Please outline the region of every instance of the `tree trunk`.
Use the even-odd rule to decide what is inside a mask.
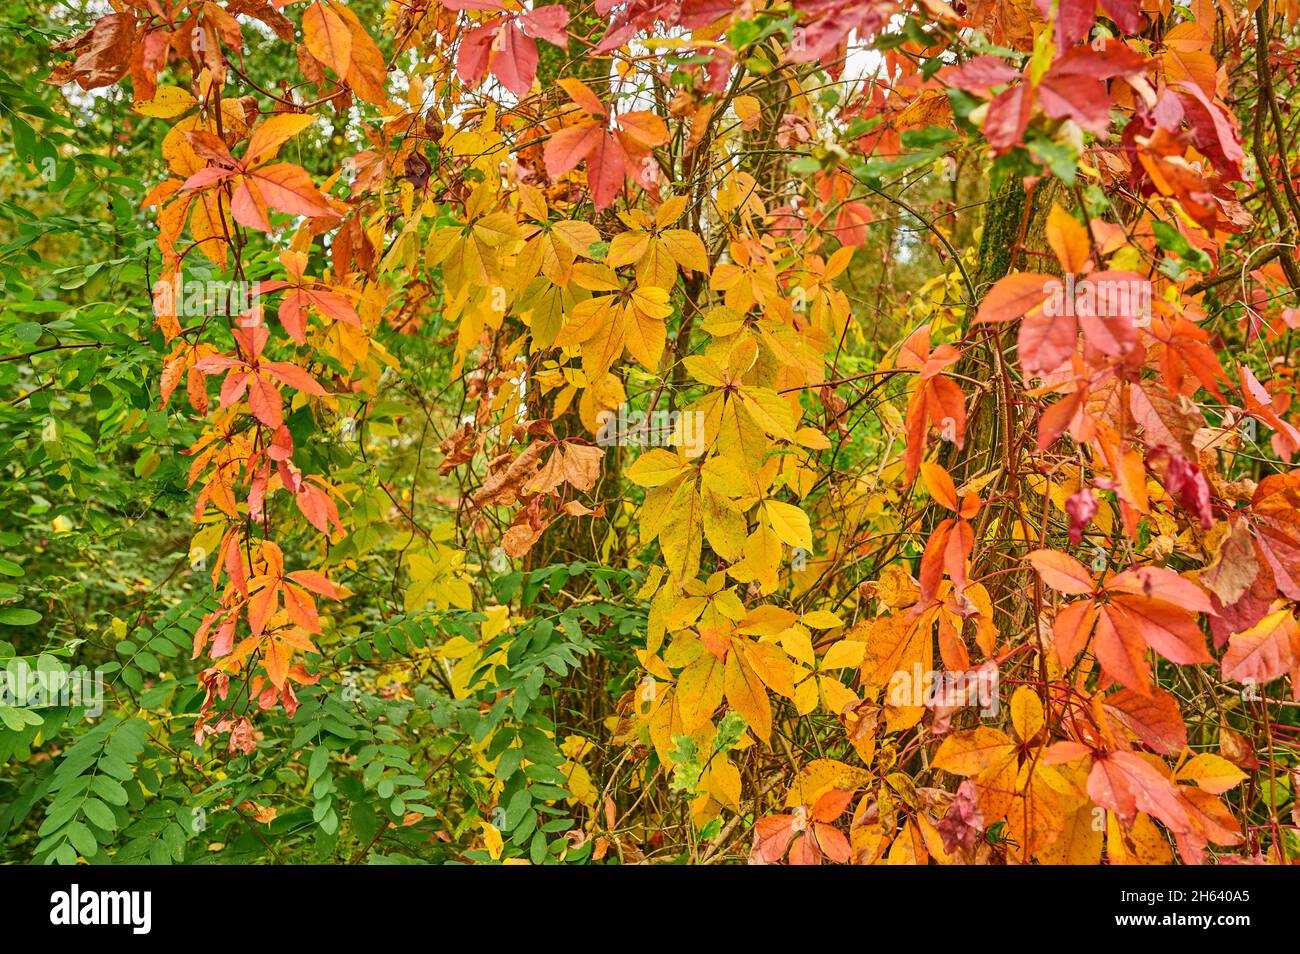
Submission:
[[[621,504],[622,450],[616,443],[605,447],[600,481],[593,492],[597,499],[605,498],[606,512],[603,517],[578,517],[562,516],[547,528],[529,553],[527,567],[542,567],[559,562],[602,562],[602,543],[614,525]],[[604,32],[605,18],[596,15],[591,4],[568,0],[564,4],[570,15],[569,35],[585,38],[587,45],[570,39],[567,50],[545,42],[539,43],[538,84],[544,94],[562,95],[555,86],[560,76],[573,76],[594,87],[598,95],[605,96],[604,84],[608,77],[610,59],[591,55],[588,44],[593,46]],[[544,397],[535,389],[530,389],[527,398],[530,418],[551,418],[557,437],[591,438],[581,421],[576,400],[557,418],[553,418],[553,395]],[[603,237],[607,237],[608,223],[604,220],[595,222]]]
[[[1018,463],[1018,443],[1035,421],[1015,401],[1016,386],[1012,379],[1016,336],[1011,326],[993,326],[983,346],[969,346],[954,371],[981,384],[970,400],[963,448],[952,446],[940,458],[958,485],[994,470],[997,476],[981,491],[985,500],[1010,493],[1018,501],[1022,489]],[[1023,263],[1024,253],[1049,253],[1045,221],[1062,187],[1055,178],[1027,192],[1019,178],[1011,179],[989,198],[980,242],[977,269],[971,279],[980,302],[995,283]],[[1002,573],[991,579],[987,587],[993,606],[1022,609],[1028,581],[1017,574]],[[996,562],[1007,557],[994,546],[972,554],[971,578],[977,578],[999,568]],[[1014,516],[1009,503],[987,504],[977,519],[976,539],[982,539],[995,513],[1005,522]],[[1058,274],[1055,257],[1034,255],[1032,270]],[[979,302],[967,313],[967,331],[972,330]],[[972,384],[960,382],[969,393]]]

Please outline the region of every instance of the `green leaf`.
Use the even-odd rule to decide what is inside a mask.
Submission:
[[[29,609],[8,607],[0,609],[0,624],[15,626],[30,626],[40,621],[42,617],[40,613]]]
[[[82,806],[82,811],[90,821],[99,827],[111,831],[116,830],[117,822],[112,810],[100,800],[93,798],[88,798]]]
[[[90,858],[97,854],[99,849],[98,843],[89,829],[82,822],[72,821],[63,832],[68,840],[81,856]]]
[[[111,804],[121,806],[127,804],[129,799],[126,791],[120,783],[109,777],[101,774],[94,777],[90,787],[103,799]]]

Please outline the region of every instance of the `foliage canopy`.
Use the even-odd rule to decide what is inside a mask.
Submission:
[[[515,0],[118,0],[2,10],[13,63],[0,87],[7,142],[0,198],[0,452],[0,855],[5,861],[1060,864],[1290,862],[1300,855],[1300,470],[1293,332],[1300,324],[1296,0],[600,0],[539,5]]]

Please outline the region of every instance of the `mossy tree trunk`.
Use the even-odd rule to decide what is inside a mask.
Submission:
[[[987,504],[976,519],[975,539],[984,539],[992,521],[999,521],[999,533],[1005,536],[1014,520],[1023,515],[1019,509],[1024,482],[1018,468],[1019,446],[1036,420],[1016,399],[1016,336],[1014,324],[984,326],[988,336],[982,344],[969,346],[953,371],[967,379],[960,382],[968,395],[968,413],[963,447],[952,446],[939,457],[958,485],[993,471],[996,475],[981,492]],[[1053,179],[1027,191],[1019,178],[1010,179],[988,198],[976,265],[972,278],[977,298],[967,316],[966,332],[973,331],[979,303],[995,283],[1015,269],[1060,273],[1046,238],[1046,219],[1063,186]],[[992,603],[1024,621],[1028,580],[1017,573],[1000,573],[990,578],[987,587]],[[996,546],[980,548],[972,555],[971,578],[978,578],[1004,568],[1008,554]],[[1026,255],[1032,256],[1032,264],[1025,266]]]
[[[614,444],[605,447],[601,478],[592,494],[606,503],[605,517],[561,517],[544,532],[529,554],[528,566],[542,567],[559,562],[603,562],[603,545],[612,533],[618,534],[617,519],[619,515],[622,477],[622,448]],[[590,49],[604,33],[605,19],[595,14],[591,4],[568,0],[564,4],[570,15],[568,30],[571,38],[566,49],[543,41],[538,43],[539,59],[537,82],[542,94],[563,97],[555,82],[563,76],[576,77],[594,88],[597,95],[604,96],[611,62],[608,57],[591,55]],[[559,417],[553,417],[555,391],[545,396],[530,388],[528,399],[530,416],[551,418],[557,437],[588,438],[592,436],[580,419],[576,399]],[[608,224],[602,220],[595,223],[605,238]]]

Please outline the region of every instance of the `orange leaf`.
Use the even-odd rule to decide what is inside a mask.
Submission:
[[[1095,590],[1091,574],[1078,560],[1058,551],[1041,549],[1031,552],[1027,557],[1045,584],[1058,592],[1070,595],[1081,595],[1090,594]]]
[[[347,76],[351,63],[352,33],[342,18],[324,2],[313,2],[303,17],[302,28],[307,48],[316,59],[333,70],[341,80]]]
[[[1060,281],[1049,275],[1023,272],[1007,275],[992,286],[981,303],[976,320],[980,322],[1005,322],[1021,317],[1048,299],[1052,284]]]

